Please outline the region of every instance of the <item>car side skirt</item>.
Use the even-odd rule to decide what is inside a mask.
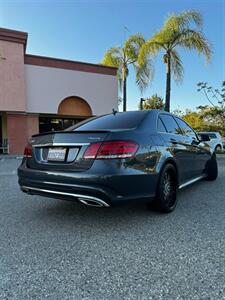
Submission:
[[[206,176],[206,174],[204,174],[200,176],[192,179],[180,185],[179,185],[178,189],[181,189],[186,187],[205,178]]]

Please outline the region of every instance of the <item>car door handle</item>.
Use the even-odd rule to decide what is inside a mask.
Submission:
[[[177,144],[177,141],[175,139],[171,138],[170,141],[171,143],[176,144]]]
[[[186,140],[185,139],[185,144],[192,147],[197,148],[198,148],[198,145],[194,143],[192,142],[194,141]]]
[[[198,142],[195,138],[192,138],[192,143],[190,144],[194,147],[198,147],[199,143]]]

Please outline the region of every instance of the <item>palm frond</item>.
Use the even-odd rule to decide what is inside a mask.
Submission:
[[[154,68],[151,60],[150,59],[146,59],[144,63],[142,65],[136,64],[134,64],[135,71],[136,75],[136,83],[142,93],[147,87],[153,78],[154,72]]]
[[[140,34],[133,34],[135,35],[131,35],[127,40],[124,45],[124,51],[126,59],[129,64],[131,64],[137,61],[138,57],[139,51],[141,47],[145,42],[145,41],[144,37]]]
[[[146,59],[148,59],[148,57],[152,57],[156,56],[159,51],[164,48],[164,44],[160,39],[158,40],[156,35],[155,35],[143,44],[139,52],[138,61],[138,63],[140,66],[145,64],[146,63]]]
[[[163,32],[165,37],[164,39],[165,43],[169,44],[168,45],[168,48],[174,48],[177,43],[177,41],[180,37],[181,36],[183,31],[189,29],[191,24],[194,23],[199,28],[202,24],[202,18],[201,14],[197,11],[192,10],[194,11],[187,11],[180,14],[173,14],[169,16],[165,22],[163,27],[161,30],[161,36]]]
[[[192,11],[187,11],[180,14],[173,14],[168,17],[164,24],[164,29],[167,28],[171,30],[178,31],[182,29],[183,28],[189,28],[189,27],[193,22],[198,27],[202,25],[202,18],[201,14],[197,11],[191,10]]]
[[[123,49],[119,47],[113,47],[109,49],[108,49],[104,55],[102,62],[103,65],[115,67],[117,68],[117,76],[119,85],[119,89],[121,92],[122,88],[123,72],[124,60],[123,53]]]
[[[191,50],[196,50],[199,54],[203,54],[206,58],[207,63],[210,59],[212,54],[211,46],[212,47],[202,32],[189,29],[186,29],[181,33],[179,38],[177,44],[185,48],[187,48]]]
[[[171,55],[171,67],[175,81],[182,81],[183,76],[184,72],[184,71],[181,59],[178,53],[174,48],[170,53]]]
[[[123,63],[123,53],[122,48],[118,47],[113,47],[109,49],[108,49],[104,55],[102,62],[102,64],[109,66],[120,68],[122,63]]]
[[[200,12],[195,10],[190,10],[192,11],[187,11],[180,14],[179,17],[181,21],[181,25],[182,24],[185,26],[189,26],[192,22],[196,24],[198,26],[202,26],[203,21],[202,16]]]

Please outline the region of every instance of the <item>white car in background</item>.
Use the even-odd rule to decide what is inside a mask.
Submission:
[[[224,151],[225,149],[225,139],[222,140],[223,146]]]
[[[198,132],[198,134],[200,137],[201,139],[201,135],[206,135],[208,136],[210,140],[207,142],[216,152],[219,151],[223,150],[223,141],[221,136],[219,132]]]

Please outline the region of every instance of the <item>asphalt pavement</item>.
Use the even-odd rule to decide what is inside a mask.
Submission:
[[[20,191],[17,183],[16,168],[20,161],[16,159],[0,159],[0,299],[55,299],[105,299],[192,299],[225,299],[225,158],[220,158],[219,163],[219,178],[214,182],[202,181],[180,192],[178,206],[174,212],[166,215],[146,210],[145,205],[133,205],[111,208],[96,208],[86,207],[79,204],[24,194]]]

